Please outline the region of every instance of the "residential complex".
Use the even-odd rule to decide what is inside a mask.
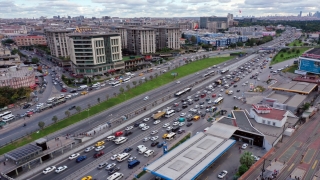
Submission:
[[[12,66],[8,68],[0,68],[0,87],[5,87],[7,86],[13,88],[27,87],[31,87],[32,88],[36,86],[35,81],[35,73],[33,68],[32,67]]]
[[[137,55],[155,53],[156,51],[156,34],[154,29],[150,28],[136,27],[132,27],[134,28],[128,28],[127,31],[128,42],[127,47],[128,45],[128,51],[132,53]]]
[[[77,74],[96,75],[103,74],[108,72],[112,72],[120,69],[124,69],[124,63],[122,60],[121,42],[121,38],[119,34],[106,33],[102,34],[86,33],[74,33],[68,35],[69,54],[72,62],[72,68],[73,72]]]
[[[208,29],[209,32],[213,32],[215,33],[220,31],[221,30],[225,30],[232,26],[237,24],[237,23],[233,18],[233,14],[228,13],[227,17],[219,17],[215,16],[205,17],[200,17],[200,29]]]
[[[57,57],[67,57],[69,56],[69,52],[67,42],[67,35],[72,32],[72,30],[62,29],[46,29],[45,32],[47,38],[47,42],[51,52],[51,55]]]
[[[20,48],[20,46],[24,46],[41,45],[47,45],[46,38],[43,36],[18,36],[14,38],[13,39]]]

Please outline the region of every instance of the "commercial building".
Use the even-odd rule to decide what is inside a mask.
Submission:
[[[17,36],[19,37],[15,37],[14,40],[16,42],[17,46],[24,46],[41,45],[45,45],[47,44],[46,39],[44,36]]]
[[[302,71],[309,73],[318,74],[320,74],[320,48],[314,48],[302,54],[299,58],[299,70]]]
[[[122,59],[121,42],[121,38],[119,34],[115,33],[106,33],[98,34],[89,33],[91,34],[83,33],[68,34],[68,42],[70,54],[70,58],[72,62],[72,71],[76,74],[80,74],[88,76],[99,75],[109,72],[112,72],[126,68]]]
[[[127,31],[127,36],[128,40],[127,45],[128,51],[134,54],[139,55],[147,54],[156,52],[156,37],[155,30],[151,28],[141,28],[135,27],[133,28],[128,28]]]
[[[309,94],[313,91],[318,90],[318,84],[303,82],[292,81],[288,83],[284,83],[278,82],[268,87],[274,90],[289,92],[297,93],[302,94],[308,95]]]
[[[233,26],[234,23],[236,23],[233,18],[233,14],[228,13],[227,17],[219,17],[215,16],[205,17],[200,17],[200,29],[207,29],[211,32],[216,32],[214,33],[221,31],[219,30],[224,30],[229,28],[229,27]]]
[[[179,27],[175,27],[157,26],[149,26],[146,28],[151,28],[155,30],[156,38],[156,50],[160,50],[164,48],[176,49],[180,49],[180,43],[181,33]]]
[[[36,86],[35,81],[35,73],[33,68],[31,67],[12,66],[8,68],[1,68],[0,71],[0,87],[5,87],[7,86],[12,88],[29,87],[33,88]]]
[[[46,29],[45,32],[47,38],[47,42],[50,49],[51,55],[57,57],[69,57],[69,51],[67,43],[67,35],[73,31],[71,30],[63,29],[65,30],[57,29]]]

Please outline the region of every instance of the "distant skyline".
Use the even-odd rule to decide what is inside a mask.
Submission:
[[[37,18],[44,16],[49,18],[60,15],[60,17],[74,16],[97,17],[106,16],[127,18],[138,17],[190,17],[209,16],[213,15],[220,16],[225,16],[229,13],[231,13],[235,16],[253,16],[258,17],[278,14],[278,16],[287,15],[292,15],[297,16],[302,10],[302,15],[305,16],[310,12],[314,13],[320,9],[320,5],[317,0],[247,0],[13,0],[9,1],[0,0],[0,18]]]

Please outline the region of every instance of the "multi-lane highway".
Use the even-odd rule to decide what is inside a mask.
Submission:
[[[38,124],[39,121],[43,121],[46,125],[53,124],[52,117],[57,116],[59,120],[65,117],[65,112],[70,107],[74,105],[79,106],[83,109],[87,109],[88,104],[93,105],[97,103],[98,97],[102,101],[106,99],[107,93],[111,99],[114,93],[119,93],[120,87],[125,85],[120,86],[116,87],[107,86],[98,90],[91,91],[86,95],[77,97],[73,99],[69,100],[64,104],[59,105],[51,109],[46,110],[40,113],[36,113],[30,118],[21,119],[11,124],[4,128],[0,132],[1,137],[0,140],[0,146],[8,143],[20,137],[24,136],[28,133],[37,131],[39,129]],[[162,87],[147,93],[143,96],[149,96],[151,100],[160,97],[163,92],[171,91],[171,92],[179,90],[182,84],[189,84],[189,82],[195,82],[199,77],[192,75],[182,79],[180,84],[171,83]],[[141,107],[145,102],[141,101],[143,97],[139,97],[134,100],[130,101],[131,103],[126,102],[119,108],[113,111],[108,112],[108,115],[112,113],[114,118],[119,117],[120,111],[122,115],[126,113],[120,109],[127,111],[133,110],[137,107]],[[61,94],[52,83],[51,77],[47,76],[45,78],[48,83],[46,90],[44,94],[40,95],[40,102],[45,103],[50,96],[57,95]],[[89,128],[85,122],[83,126],[70,130],[60,133],[62,134],[78,132],[80,129],[85,131]],[[182,58],[190,58],[198,54],[190,54],[182,56],[171,62],[178,65]],[[232,52],[243,51],[253,51],[253,49],[248,49],[244,50],[240,50],[224,51],[219,53],[220,54],[224,54]],[[104,119],[105,115],[104,115],[92,121],[96,124],[100,124]],[[22,114],[27,110],[21,109],[12,114]],[[211,52],[206,54],[211,56],[219,55],[218,52]],[[156,70],[145,75],[149,76],[152,74],[157,73],[159,74],[160,70]],[[137,81],[142,77],[137,76],[130,81]],[[234,63],[239,60],[235,59],[227,63],[229,64]],[[164,66],[160,66],[161,69],[167,69]],[[26,122],[27,127],[21,126]],[[76,110],[72,110],[71,113],[72,114],[76,112]],[[206,53],[200,53],[202,55]],[[181,62],[180,65],[184,65]],[[136,72],[137,75],[140,72]],[[139,102],[134,102],[137,100]],[[55,94],[52,92],[56,92]]]

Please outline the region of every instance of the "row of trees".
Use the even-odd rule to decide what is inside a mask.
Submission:
[[[235,176],[238,177],[242,176],[255,162],[255,161],[254,157],[253,157],[251,152],[245,151],[243,155],[240,158],[240,165],[237,172]]]
[[[32,91],[32,89],[28,87],[24,87],[18,88],[15,89],[8,86],[4,87],[0,87],[0,108],[2,108],[14,103],[15,103],[23,98],[29,98]]]

